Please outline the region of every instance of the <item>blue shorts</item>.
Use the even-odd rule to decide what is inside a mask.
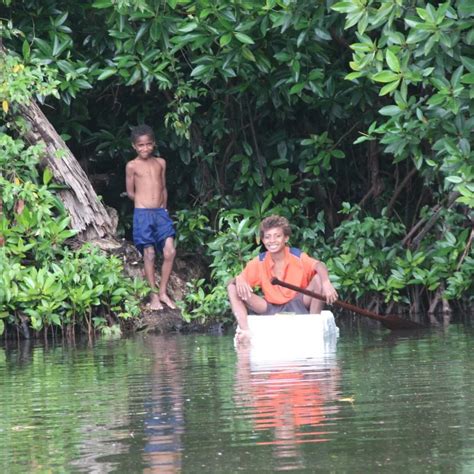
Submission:
[[[172,221],[166,209],[162,208],[135,208],[133,220],[133,242],[142,255],[145,247],[153,246],[157,252],[162,252],[166,239],[170,237],[174,237],[176,234]]]

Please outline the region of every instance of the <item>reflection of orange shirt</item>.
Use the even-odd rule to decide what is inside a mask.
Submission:
[[[256,410],[255,429],[260,430],[283,427],[288,421],[294,428],[306,425],[315,426],[324,420],[323,405],[325,401],[324,397],[320,392],[317,379],[306,379],[304,374],[300,372],[287,372],[283,371],[264,375],[261,379],[257,378],[252,380],[254,400],[254,406]]]
[[[296,292],[287,288],[271,284],[271,278],[274,277],[273,270],[274,263],[269,253],[264,252],[249,262],[244,269],[242,275],[251,287],[260,286],[263,292],[266,301],[273,304],[285,304],[296,296]],[[284,272],[282,280],[287,283],[306,288],[313,277],[316,273],[315,266],[318,261],[296,248],[285,247],[285,253]]]

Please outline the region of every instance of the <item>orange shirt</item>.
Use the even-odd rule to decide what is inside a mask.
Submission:
[[[268,252],[263,252],[249,262],[243,270],[242,275],[250,286],[254,287],[259,285],[262,290],[266,301],[273,304],[285,304],[296,296],[296,292],[292,290],[276,285],[271,285],[271,280],[274,276],[273,271],[274,262],[271,256]],[[282,280],[287,283],[306,288],[313,277],[316,273],[315,266],[318,261],[300,250],[295,248],[285,247],[284,267],[284,271]]]

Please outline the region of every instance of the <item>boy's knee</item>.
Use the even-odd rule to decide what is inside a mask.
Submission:
[[[167,260],[174,259],[174,258],[176,254],[176,248],[175,250],[174,246],[168,246],[163,249],[163,258]]]
[[[147,246],[149,247],[145,247],[144,250],[143,255],[144,259],[149,261],[155,259],[155,250],[153,246]]]
[[[234,278],[227,283],[227,292],[229,297],[235,296],[234,297],[238,296],[237,295],[237,292]]]

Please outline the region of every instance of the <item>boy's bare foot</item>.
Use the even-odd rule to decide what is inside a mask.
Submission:
[[[152,293],[150,301],[149,306],[151,310],[158,311],[163,309],[163,305],[162,305],[159,297],[156,293]]]
[[[174,309],[176,309],[176,305],[174,303],[166,294],[160,294],[159,299],[162,303],[166,304],[169,308]]]

